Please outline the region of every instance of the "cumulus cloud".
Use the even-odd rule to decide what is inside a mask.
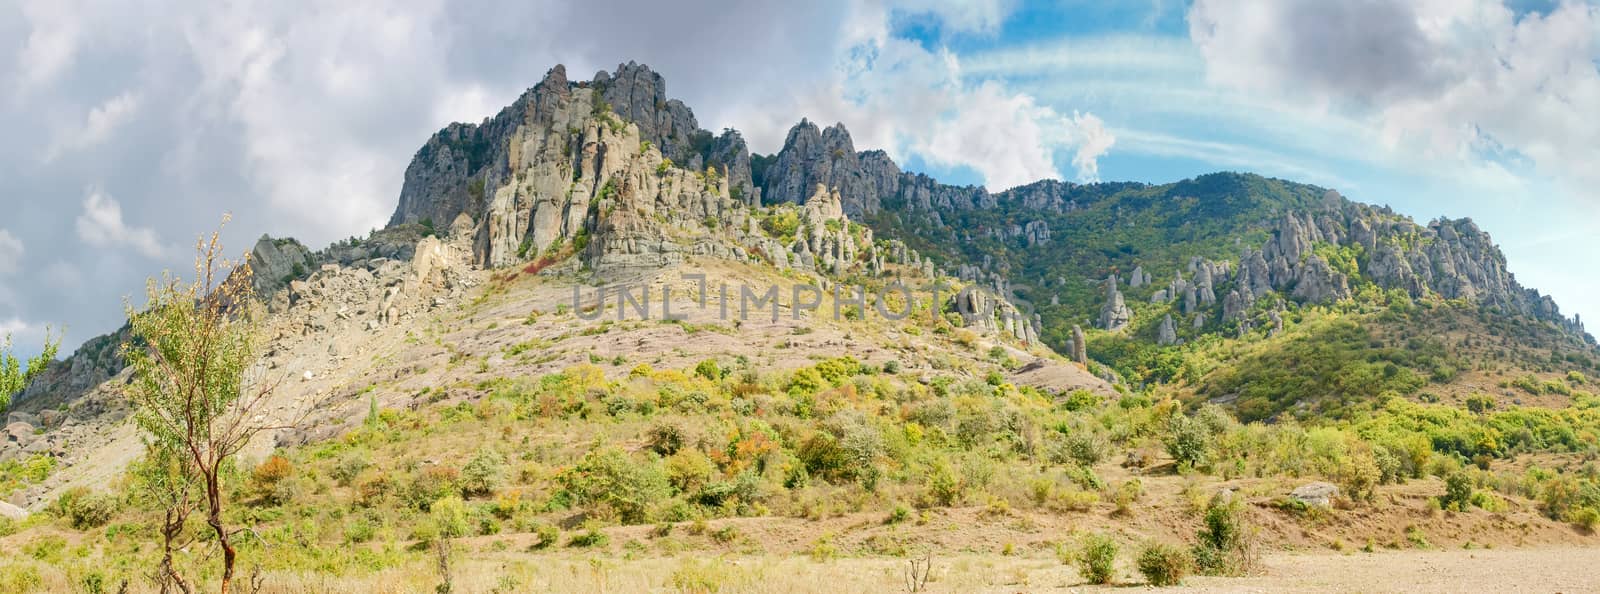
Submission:
[[[0,275],[6,275],[15,273],[20,269],[22,256],[24,251],[24,244],[6,229],[0,229]]]
[[[91,188],[83,203],[83,210],[76,220],[76,231],[79,238],[92,245],[99,247],[129,247],[151,259],[161,259],[167,252],[153,229],[141,227],[130,227],[123,220],[121,205],[112,197],[97,189]]]
[[[1101,119],[1092,114],[1075,112],[1071,120],[1071,137],[1077,146],[1071,162],[1076,167],[1078,180],[1086,182],[1099,182],[1098,159],[1107,153],[1115,143],[1116,138],[1105,126]]]
[[[797,113],[825,122],[847,123],[858,148],[882,148],[901,163],[915,156],[936,167],[972,169],[991,190],[1000,190],[1042,179],[1063,177],[1055,164],[1057,152],[1069,153],[1079,181],[1098,180],[1097,160],[1114,144],[1114,136],[1091,114],[1065,115],[998,80],[966,76],[958,56],[945,48],[930,48],[890,33],[891,13],[919,12],[956,31],[983,31],[1000,25],[1009,9],[1007,3],[990,3],[973,9],[976,13],[935,9],[918,2],[901,2],[883,6],[868,3],[856,6],[838,53],[843,57],[826,84],[796,98],[792,108],[772,110],[781,113]],[[769,141],[774,146],[792,121],[764,120],[757,116],[750,137],[758,146]]]
[[[1545,13],[1517,13],[1497,0],[1460,0],[1329,2],[1302,0],[1271,4],[1239,0],[1199,0],[1190,8],[1190,36],[1204,57],[1209,78],[1219,85],[1308,102],[1323,109],[1366,114],[1377,122],[1379,142],[1396,154],[1412,153],[1473,163],[1485,160],[1528,161],[1537,170],[1563,181],[1567,188],[1600,200],[1600,171],[1591,165],[1600,159],[1600,122],[1591,115],[1600,100],[1600,6],[1566,1]]]

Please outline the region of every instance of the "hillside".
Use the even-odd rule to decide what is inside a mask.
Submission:
[[[279,382],[259,422],[273,427],[240,455],[225,484],[246,567],[260,567],[266,591],[431,591],[453,577],[457,591],[744,591],[903,588],[904,559],[935,558],[934,591],[1083,586],[1078,550],[1095,535],[1124,547],[1118,580],[1139,580],[1129,560],[1151,544],[1169,544],[1206,574],[1240,577],[1290,551],[1404,556],[1395,549],[1593,546],[1600,521],[1600,403],[1589,378],[1600,376],[1593,340],[1548,298],[1515,282],[1495,244],[1470,221],[1415,222],[1321,188],[1244,174],[1217,174],[1166,185],[1041,182],[994,194],[903,172],[881,151],[856,152],[843,126],[796,125],[779,154],[751,155],[737,131],[706,132],[649,68],[631,62],[579,82],[559,66],[496,116],[440,130],[414,156],[389,228],[314,251],[291,239],[263,237],[251,250],[254,286],[266,304],[266,348],[250,373]],[[125,393],[132,376],[117,355],[128,329],[89,342],[16,399],[0,444],[0,549],[0,591],[148,590],[162,511],[125,471],[145,455]],[[179,564],[200,582],[216,579],[211,545],[195,518]]]

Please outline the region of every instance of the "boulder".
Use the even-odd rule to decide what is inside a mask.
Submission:
[[[1308,483],[1294,489],[1290,494],[1290,498],[1310,506],[1328,508],[1332,507],[1332,499],[1340,494],[1337,486],[1330,483],[1320,481]]]
[[[38,438],[32,425],[24,422],[13,422],[5,425],[2,437],[7,441],[13,442],[25,447],[30,444]]]
[[[0,518],[5,518],[14,521],[20,521],[24,520],[30,515],[26,510],[7,502],[0,501]]]

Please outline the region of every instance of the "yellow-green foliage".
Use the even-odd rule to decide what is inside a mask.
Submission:
[[[536,534],[535,551],[563,545],[606,547],[604,533],[589,526],[563,534],[555,525],[576,516],[603,523],[642,524],[692,523],[688,533],[714,542],[714,528],[695,530],[692,524],[714,518],[773,514],[818,518],[854,511],[878,513],[906,504],[922,507],[984,505],[992,517],[1010,516],[1015,508],[1134,515],[1143,487],[1136,479],[1106,484],[1094,470],[1112,452],[1158,453],[1171,444],[1194,471],[1226,477],[1317,477],[1337,482],[1358,505],[1383,485],[1431,474],[1460,473],[1471,480],[1463,509],[1494,509],[1504,503],[1495,491],[1537,499],[1548,516],[1586,526],[1600,521],[1600,489],[1589,474],[1536,469],[1506,478],[1462,465],[1476,455],[1491,461],[1524,451],[1594,452],[1600,432],[1600,400],[1581,393],[1564,409],[1497,407],[1480,413],[1389,397],[1357,419],[1241,424],[1224,409],[1208,405],[1188,412],[1179,401],[1131,395],[1110,402],[1080,394],[1046,395],[1035,389],[975,378],[899,376],[841,356],[792,371],[759,372],[743,362],[719,362],[716,374],[640,366],[609,380],[596,365],[579,365],[543,377],[498,379],[479,384],[480,401],[410,410],[381,409],[344,437],[288,450],[227,476],[231,500],[245,502],[229,519],[250,522],[260,537],[241,544],[241,555],[268,568],[366,574],[416,560],[427,553],[397,547],[307,546],[302,543],[371,543],[517,532]],[[129,563],[147,563],[153,551],[131,546],[158,537],[159,507],[129,491],[102,526],[81,535],[89,546]],[[1193,551],[1201,571],[1230,574],[1250,558],[1235,514],[1208,511],[1204,548]],[[1177,558],[1160,554],[1164,572]],[[737,532],[721,535],[732,544],[741,541]]]

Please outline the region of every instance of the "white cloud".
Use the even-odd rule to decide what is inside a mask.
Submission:
[[[21,266],[21,258],[24,252],[24,243],[5,229],[0,229],[0,275],[8,275],[17,272]]]
[[[81,8],[76,3],[65,0],[26,0],[20,6],[23,18],[31,24],[31,31],[22,45],[22,50],[18,56],[18,91],[27,91],[52,82],[73,63],[77,52],[81,33],[79,24]]]
[[[1071,161],[1077,170],[1077,176],[1081,182],[1100,182],[1098,171],[1098,159],[1109,151],[1117,140],[1100,119],[1092,114],[1075,112],[1071,120],[1071,134],[1073,141],[1078,146]]]
[[[145,256],[154,259],[163,258],[167,253],[153,229],[138,227],[129,227],[123,220],[121,205],[112,197],[95,188],[91,188],[83,204],[83,210],[76,220],[76,229],[78,237],[89,244],[100,247],[112,247],[123,246],[130,247]]]
[[[136,95],[130,92],[124,92],[91,109],[88,113],[82,126],[63,134],[56,139],[47,150],[44,159],[47,162],[53,161],[66,151],[94,147],[106,141],[114,130],[129,120],[138,109],[139,101]]]
[[[1431,0],[1415,3],[1383,0],[1347,4],[1302,0],[1276,5],[1240,0],[1200,0],[1190,10],[1190,34],[1205,59],[1209,78],[1218,85],[1309,105],[1331,112],[1353,113],[1375,122],[1374,137],[1390,155],[1417,156],[1479,168],[1484,161],[1529,161],[1535,170],[1561,181],[1565,188],[1599,201],[1600,121],[1592,116],[1600,100],[1600,7],[1568,1],[1545,13],[1519,15],[1495,0]]]
[[[838,51],[840,60],[830,80],[793,99],[795,107],[777,110],[770,104],[743,113],[754,125],[741,125],[756,148],[777,146],[792,121],[761,116],[760,111],[805,115],[818,122],[846,122],[858,149],[882,148],[900,163],[914,156],[938,167],[966,167],[978,173],[990,190],[999,190],[1042,179],[1063,177],[1054,163],[1057,151],[1070,151],[1077,176],[1082,181],[1097,180],[1097,161],[1116,139],[1091,113],[1066,116],[995,79],[968,78],[957,55],[943,48],[930,50],[912,40],[895,37],[889,30],[889,11],[927,12],[955,31],[982,31],[998,27],[1009,10],[1009,3],[991,3],[974,9],[952,12],[916,2],[901,2],[885,7],[870,3],[856,4]]]

